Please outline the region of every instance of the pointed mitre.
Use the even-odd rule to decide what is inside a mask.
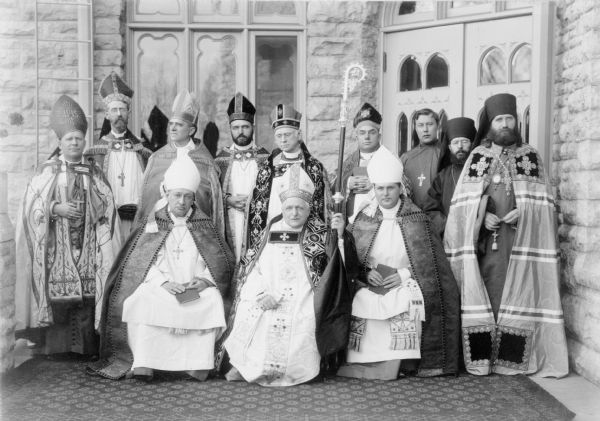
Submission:
[[[279,178],[279,182],[277,187],[282,204],[287,199],[295,197],[303,200],[309,204],[312,204],[312,197],[315,190],[314,184],[308,175],[301,166],[300,164],[296,163],[289,168],[283,176]]]
[[[403,166],[399,158],[388,150],[385,146],[381,146],[373,155],[367,166],[367,171],[370,182],[374,184],[401,183],[403,176]]]
[[[87,131],[88,124],[87,119],[83,110],[76,101],[66,95],[62,95],[53,106],[50,115],[50,125],[60,140],[66,134],[75,131],[80,131],[85,135]]]
[[[98,93],[102,98],[106,107],[113,101],[121,101],[129,105],[134,92],[113,70],[109,75],[104,78],[100,85]]]
[[[185,189],[193,192],[197,191],[201,181],[200,174],[195,164],[187,154],[183,154],[173,161],[165,173],[163,183],[164,188],[166,191],[176,189]]]
[[[276,129],[280,127],[289,127],[299,129],[302,116],[303,115],[292,106],[283,104],[279,104],[272,110],[271,114],[272,128]]]
[[[197,126],[199,109],[194,94],[184,89],[178,93],[173,102],[171,121],[174,120],[185,122],[192,125]]]
[[[230,102],[228,108],[227,113],[229,117],[229,121],[230,123],[235,120],[245,120],[253,124],[256,111],[254,106],[244,95],[239,92],[237,92]]]

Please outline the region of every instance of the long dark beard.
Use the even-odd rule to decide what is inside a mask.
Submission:
[[[464,152],[464,153],[462,157],[460,157],[456,154],[455,153],[451,153],[450,159],[452,164],[463,165],[466,161],[469,155],[469,152],[467,151],[461,151]]]
[[[235,138],[233,138],[233,142],[237,145],[243,147],[248,145],[252,142],[253,138],[253,134],[252,133],[249,137],[245,137],[242,133]]]
[[[500,146],[509,146],[515,144],[519,139],[518,135],[516,134],[515,129],[509,129],[505,128],[497,130],[490,128],[488,136],[492,141],[494,143]]]

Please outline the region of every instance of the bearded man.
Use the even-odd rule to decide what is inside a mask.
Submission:
[[[455,188],[457,182],[459,178],[465,162],[468,157],[476,132],[473,119],[462,117],[458,117],[447,121],[445,136],[446,141],[442,142],[448,146],[440,160],[439,171],[428,192],[428,196],[423,206],[423,210],[431,217],[433,226],[442,238],[450,204]]]
[[[256,146],[254,138],[254,128],[255,106],[244,96],[238,92],[230,101],[227,111],[233,143],[230,147],[223,149],[217,156],[215,160],[220,169],[221,175],[220,179],[224,198],[225,220],[225,231],[227,242],[235,253],[237,262],[241,258],[249,201],[249,197],[253,190],[259,165],[267,158],[269,153],[266,149]]]
[[[462,333],[465,365],[470,373],[480,375],[492,373],[509,374],[531,374],[560,377],[568,374],[567,348],[559,290],[560,285],[555,203],[541,157],[533,147],[523,143],[517,128],[517,113],[516,98],[510,94],[498,94],[486,99],[475,143],[482,142],[473,151],[465,164],[453,197],[446,226],[445,245],[455,276],[461,288]]]
[[[144,171],[148,160],[152,152],[143,146],[141,141],[127,128],[133,92],[121,78],[113,70],[101,83],[98,92],[102,99],[105,107],[105,117],[110,124],[110,132],[99,139],[94,146],[88,149],[85,155],[94,159],[102,169],[111,186],[120,219],[119,232],[120,240],[125,241],[131,231],[141,192]]]

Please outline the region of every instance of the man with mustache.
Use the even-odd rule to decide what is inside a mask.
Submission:
[[[556,210],[550,184],[543,168],[543,161],[535,149],[522,141],[517,126],[516,97],[510,94],[498,94],[486,99],[475,141],[476,146],[465,164],[451,203],[445,231],[445,247],[455,276],[461,288],[462,331],[465,366],[471,374],[486,375],[492,372],[502,374],[535,374],[541,376],[563,377],[568,373],[567,348],[559,290],[558,245],[556,227]]]
[[[245,228],[248,200],[254,186],[259,165],[268,157],[269,153],[266,149],[257,147],[254,138],[254,126],[255,106],[244,96],[238,92],[230,101],[227,111],[229,118],[231,134],[233,142],[231,146],[224,149],[218,154],[215,160],[221,171],[220,179],[224,198],[225,226],[225,233],[228,244],[235,253],[237,263],[240,259]]]
[[[94,158],[105,174],[112,189],[120,221],[118,234],[121,241],[125,241],[132,229],[132,224],[137,208],[143,180],[143,174],[148,160],[152,152],[143,146],[141,140],[136,137],[127,127],[130,111],[131,100],[134,93],[118,75],[113,71],[100,83],[99,94],[103,100],[105,107],[105,116],[111,128],[109,133],[101,137],[95,145],[86,151],[86,156]]]
[[[422,209],[429,215],[432,220],[433,225],[439,234],[443,236],[447,216],[453,194],[465,162],[468,157],[476,132],[473,119],[464,117],[459,117],[447,121],[445,138],[447,146],[440,160],[439,168],[439,172],[428,191],[428,196]]]

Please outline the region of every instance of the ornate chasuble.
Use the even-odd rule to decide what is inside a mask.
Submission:
[[[281,153],[277,148],[259,167],[255,185],[249,207],[246,240],[245,256],[241,259],[253,259],[259,248],[263,232],[267,226],[268,222],[269,205],[274,177],[282,175],[290,165],[274,166],[274,160]],[[309,220],[316,216],[325,224],[328,220],[328,210],[332,208],[331,193],[326,171],[321,163],[309,153],[305,145],[301,143],[303,162],[302,166],[315,185],[315,190]]]
[[[196,202],[203,213],[211,217],[213,222],[219,233],[224,236],[223,219],[223,202],[221,188],[219,180],[219,170],[210,154],[204,145],[198,140],[194,149],[189,151],[188,155],[197,167],[201,177],[201,183],[196,194]],[[145,172],[141,196],[134,224],[137,225],[142,219],[150,214],[161,197],[160,192],[160,187],[166,171],[176,157],[179,149],[170,142],[152,154]],[[167,204],[160,202],[159,207]]]
[[[458,373],[459,339],[459,298],[457,285],[445,255],[439,237],[431,231],[429,217],[405,197],[401,197],[402,203],[397,214],[397,222],[401,229],[405,247],[410,264],[412,278],[418,283],[423,296],[425,308],[425,320],[422,324],[421,347],[421,357],[418,374],[422,376],[431,376]],[[350,229],[355,241],[358,256],[362,271],[357,279],[366,285],[366,273],[369,269],[369,255],[382,221],[382,215],[375,201],[366,208],[360,211]]]
[[[557,241],[555,203],[538,154],[530,145],[523,145],[514,149],[506,149],[507,160],[501,163],[497,152],[492,147],[480,146],[473,150],[464,167],[452,200],[445,231],[445,247],[455,276],[461,288],[462,316],[462,334],[465,363],[468,371],[474,374],[484,375],[494,372],[505,374],[536,373],[542,376],[562,376],[568,373],[567,349],[559,291],[558,245]],[[484,231],[483,222],[485,210],[495,210],[501,216],[512,208],[512,192],[519,214],[516,230],[503,224],[506,228],[499,233],[497,252],[489,245],[494,240]],[[493,272],[494,259],[501,265],[504,253],[508,255],[500,298],[497,319],[495,318],[485,279],[486,273]],[[489,189],[492,183],[497,185],[495,193]],[[492,193],[485,203],[485,192]],[[514,236],[511,241],[507,229]],[[499,287],[491,292],[498,294]]]
[[[111,190],[98,166],[79,163],[66,165],[61,157],[46,162],[28,184],[21,207],[17,224],[17,285],[16,290],[17,328],[50,326],[54,323],[51,303],[82,303],[85,298],[91,298],[96,304],[96,327],[99,320],[105,281],[113,261],[112,233],[115,214],[115,208]],[[53,218],[50,213],[53,204],[68,201],[75,202],[84,215],[84,220],[75,221],[60,217]]]
[[[215,162],[219,168],[221,176],[220,179],[224,200],[223,205],[225,216],[225,235],[228,243],[236,255],[236,259],[238,262],[243,253],[243,242],[246,230],[246,216],[248,212],[249,203],[245,213],[232,208],[227,208],[226,199],[227,195],[243,194],[251,195],[258,170],[261,163],[265,161],[269,154],[267,150],[261,147],[256,147],[244,150],[238,150],[231,148],[224,149],[215,157]]]
[[[122,321],[123,301],[132,294],[144,280],[173,227],[173,223],[164,207],[156,212],[153,218],[144,218],[142,225],[135,230],[121,250],[107,280],[100,329],[101,340],[100,347],[100,361],[87,367],[89,372],[113,379],[120,379],[131,367],[133,357],[127,342],[127,324]],[[222,296],[226,298],[235,265],[233,254],[209,218],[196,208],[188,219],[186,225],[202,258],[206,264]]]
[[[427,198],[427,193],[437,173],[439,159],[441,152],[441,144],[439,140],[433,145],[420,145],[410,150],[401,156],[401,160],[404,167],[404,173],[409,181],[414,199],[414,204],[422,210]]]

